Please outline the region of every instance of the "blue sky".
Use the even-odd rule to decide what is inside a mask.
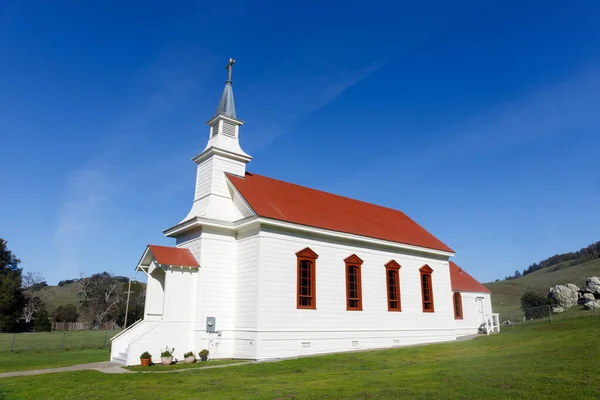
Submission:
[[[512,273],[555,253],[574,250],[599,240],[600,188],[600,5],[591,1],[534,1],[308,2],[25,2],[8,0],[0,4],[0,136],[3,194],[0,198],[0,234],[21,259],[24,270],[40,272],[50,283],[104,270],[130,276],[147,243],[174,244],[160,232],[184,218],[192,203],[195,169],[190,159],[205,147],[208,132],[204,122],[214,114],[226,76],[225,65],[230,56],[237,60],[233,75],[237,114],[246,123],[240,132],[242,147],[255,158],[247,167],[252,172],[400,209],[457,251],[456,262],[483,282]]]

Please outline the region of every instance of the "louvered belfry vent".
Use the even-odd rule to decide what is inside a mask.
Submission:
[[[213,136],[217,135],[219,126],[219,122],[215,123],[217,124],[212,125],[212,133],[211,137],[215,137]]]
[[[231,137],[235,137],[235,128],[236,128],[234,124],[229,123],[225,121],[223,121],[223,129],[222,131],[223,135]]]

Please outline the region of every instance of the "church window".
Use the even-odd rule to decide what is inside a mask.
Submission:
[[[434,312],[434,305],[432,283],[432,273],[433,271],[427,264],[420,269],[421,280],[422,298],[422,302],[423,312]]]
[[[388,302],[388,311],[401,311],[400,284],[400,278],[399,273],[400,265],[396,261],[392,260],[385,265],[386,271],[387,300]]]
[[[361,272],[361,267],[363,262],[357,255],[352,255],[344,260],[346,265],[347,310],[351,310],[362,311],[362,295]]]
[[[316,260],[319,256],[309,248],[305,248],[296,254],[297,258],[297,309],[316,309]]]
[[[454,292],[453,297],[454,311],[454,315],[455,319],[463,319],[462,300],[461,294],[458,292]]]

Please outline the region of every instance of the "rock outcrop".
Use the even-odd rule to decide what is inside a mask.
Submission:
[[[585,289],[588,292],[592,294],[596,297],[600,297],[600,277],[591,277],[587,279]]]
[[[557,285],[552,288],[551,287],[547,297],[554,299],[556,301],[557,305],[565,309],[577,306],[579,288],[575,285],[568,283],[570,284],[564,285]]]
[[[592,301],[589,301],[583,305],[585,309],[593,310],[595,309],[600,310],[600,301],[596,300]]]
[[[586,303],[590,301],[595,301],[595,298],[593,294],[591,293],[581,293],[579,294],[580,298],[579,300],[581,304],[582,304]]]
[[[555,313],[561,313],[566,311],[565,308],[564,308],[560,306],[555,306],[552,308],[552,312]]]

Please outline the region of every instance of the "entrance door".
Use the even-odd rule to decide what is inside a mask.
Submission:
[[[483,298],[479,297],[477,298],[476,298],[478,314],[479,316],[479,320],[480,324],[483,323],[485,323],[484,313]]]

